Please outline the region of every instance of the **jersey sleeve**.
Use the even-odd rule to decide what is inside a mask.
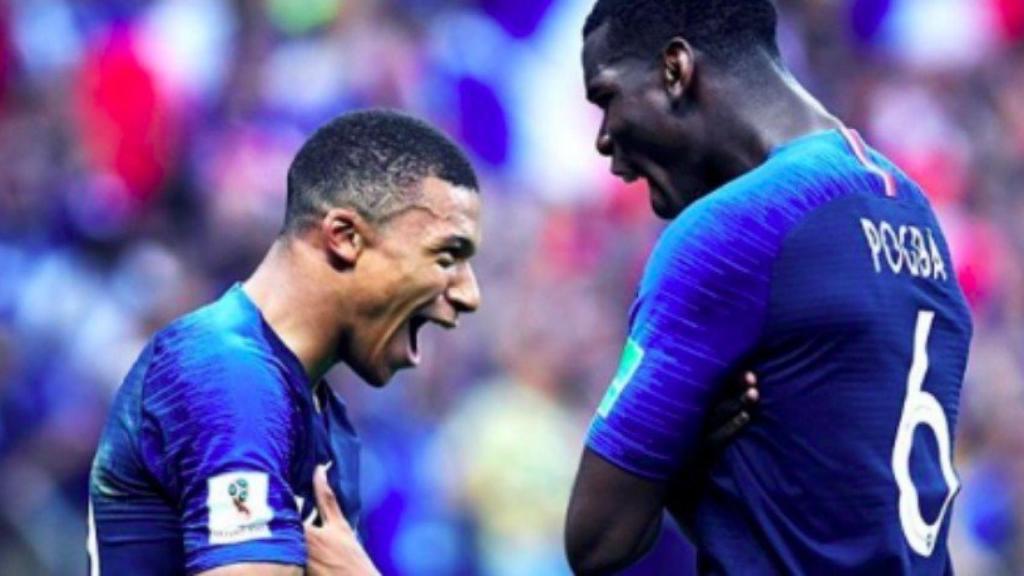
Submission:
[[[755,213],[724,203],[691,206],[667,228],[652,253],[630,314],[629,334],[617,373],[597,411],[588,434],[587,446],[610,462],[637,475],[663,481],[683,467],[698,447],[705,417],[721,386],[756,344],[767,309],[778,224],[773,213]]]
[[[143,401],[143,455],[159,482],[179,509],[188,574],[193,574],[230,564],[253,562],[305,565],[306,555],[303,530],[288,477],[295,445],[295,409],[283,376],[257,354],[245,352],[203,353],[172,368],[162,367],[169,381],[150,387]]]

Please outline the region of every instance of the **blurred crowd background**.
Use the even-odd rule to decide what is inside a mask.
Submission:
[[[0,574],[85,574],[86,476],[110,398],[148,336],[174,317],[212,299],[249,273],[278,232],[283,214],[286,168],[306,135],[341,111],[370,106],[396,107],[427,118],[463,142],[483,177],[486,240],[476,262],[485,305],[456,332],[427,334],[424,366],[376,392],[340,368],[329,379],[348,404],[363,438],[364,541],[384,574],[537,575],[568,573],[560,545],[563,516],[586,425],[615,368],[636,281],[661,225],[649,212],[645,188],[616,181],[592,147],[600,116],[583,98],[579,32],[592,0],[0,0]],[[782,52],[794,72],[827,106],[918,179],[929,192],[950,240],[957,273],[972,305],[976,329],[959,420],[957,460],[964,487],[954,510],[952,540],[959,574],[1024,575],[1024,175],[1024,0],[780,0]],[[684,574],[693,554],[670,528],[639,574],[675,563],[667,573]]]

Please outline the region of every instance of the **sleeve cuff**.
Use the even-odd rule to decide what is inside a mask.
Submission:
[[[588,432],[586,442],[587,448],[608,462],[632,474],[648,480],[665,481],[673,475],[673,463],[667,459],[659,457],[650,453],[641,445],[612,430],[600,416],[596,416]]]
[[[288,565],[301,567],[306,565],[306,553],[304,548],[293,544],[253,543],[220,546],[195,554],[190,555],[187,562],[187,574],[190,576],[224,566],[246,563],[262,563]]]

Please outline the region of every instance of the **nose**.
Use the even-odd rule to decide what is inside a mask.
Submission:
[[[456,310],[461,313],[470,313],[475,311],[479,308],[481,297],[478,283],[471,265],[467,261],[459,270],[456,276],[446,292],[446,298]]]
[[[614,150],[612,140],[603,126],[599,132],[596,142],[596,148],[599,154],[606,156],[611,156]]]

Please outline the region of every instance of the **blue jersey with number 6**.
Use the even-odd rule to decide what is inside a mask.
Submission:
[[[704,486],[693,528],[702,574],[840,574],[932,575],[952,572],[946,543],[952,503],[960,485],[951,461],[959,398],[971,334],[971,321],[940,226],[920,188],[882,156],[867,147],[856,133],[846,129],[805,136],[776,149],[762,166],[690,205],[666,230],[652,254],[630,314],[629,338],[620,368],[595,417],[588,438],[589,448],[618,466],[640,476],[666,482],[687,471],[697,455],[705,417],[726,383],[742,368],[756,371],[762,398],[756,417],[717,459]]]

